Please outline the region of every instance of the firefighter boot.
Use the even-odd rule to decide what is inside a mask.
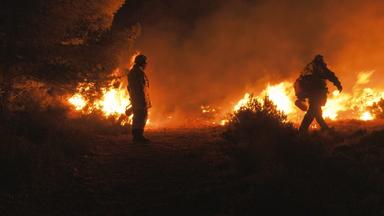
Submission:
[[[140,139],[142,144],[150,144],[151,142],[149,139],[145,138],[143,134],[144,134],[144,129],[140,129],[140,133],[139,131],[140,135]]]
[[[142,129],[133,129],[132,131],[133,139],[133,143],[138,144],[150,144],[150,140],[146,139],[143,135],[144,130]]]
[[[132,140],[134,144],[136,144],[140,143],[140,130],[138,129],[132,129]]]

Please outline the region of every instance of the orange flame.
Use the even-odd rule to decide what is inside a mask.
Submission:
[[[328,97],[327,103],[323,108],[323,117],[331,120],[350,119],[357,119],[365,121],[373,120],[377,117],[368,109],[373,105],[377,103],[384,98],[384,91],[371,88],[361,88],[362,85],[366,85],[370,82],[370,78],[375,71],[365,71],[358,74],[357,80],[353,88],[352,93],[341,93],[337,90],[332,92]],[[285,113],[290,121],[298,121],[303,116],[303,112],[294,106],[295,96],[292,82],[285,81],[274,85],[268,84],[266,88],[257,96],[255,98],[259,100],[266,96],[276,105],[277,109]],[[247,104],[252,98],[252,93],[246,93],[243,98],[238,101],[233,107],[233,110],[236,111]],[[228,121],[222,119],[221,124],[226,124]]]
[[[96,99],[90,99],[89,95],[93,95],[91,93],[94,89],[95,83],[80,83],[77,88],[77,92],[71,96],[67,99],[68,103],[77,111],[81,112],[83,114],[90,114],[100,110],[104,117],[111,118],[111,117],[120,122],[121,125],[125,125],[131,123],[132,115],[126,116],[126,111],[130,106],[129,96],[126,88],[121,81],[117,88],[114,84],[120,80],[114,79],[106,86],[108,87],[101,88],[101,92],[97,95]],[[118,75],[119,71],[117,70],[113,72]]]
[[[86,100],[84,98],[81,94],[75,93],[77,94],[75,94],[68,99],[68,102],[71,104],[75,107],[75,110],[79,111],[83,109],[87,104]]]

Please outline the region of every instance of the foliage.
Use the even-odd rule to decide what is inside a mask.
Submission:
[[[235,159],[241,169],[250,171],[256,169],[270,172],[280,167],[290,168],[298,168],[304,159],[308,163],[316,163],[317,160],[324,155],[325,151],[323,142],[315,136],[299,136],[298,132],[291,122],[287,121],[286,115],[277,109],[273,102],[266,97],[263,101],[259,101],[257,98],[251,97],[252,99],[244,106],[230,115],[230,119],[223,137],[232,143],[232,148],[229,152]]]
[[[258,144],[273,142],[286,141],[291,139],[290,136],[294,134],[295,130],[292,124],[287,121],[287,116],[282,112],[278,110],[271,100],[267,96],[261,103],[256,97],[251,97],[247,104],[243,106],[237,111],[230,115],[230,118],[225,136],[227,139],[236,143],[240,143],[245,142],[249,144],[259,143]]]
[[[384,131],[378,131],[368,132],[364,130],[357,130],[339,131],[326,133],[316,132],[300,136],[290,123],[286,122],[284,115],[276,110],[273,105],[253,101],[231,115],[231,120],[223,136],[229,141],[229,146],[226,150],[231,159],[237,173],[244,178],[247,183],[253,184],[246,195],[241,194],[236,197],[231,197],[231,203],[235,199],[237,204],[233,204],[236,213],[233,215],[239,215],[251,212],[258,212],[260,208],[267,206],[272,208],[277,205],[284,206],[284,212],[292,212],[305,215],[313,213],[317,214],[320,209],[325,214],[333,214],[337,212],[341,214],[376,214],[382,211],[382,199],[383,189],[382,184],[383,176],[381,170]],[[317,199],[307,199],[313,196]],[[351,123],[344,123],[346,127]]]
[[[86,1],[82,0],[78,1],[64,0],[31,0],[27,1],[17,0],[5,0],[2,8],[4,11],[1,16],[5,17],[5,22],[10,24],[9,28],[15,31],[16,41],[25,43],[28,42],[29,46],[34,46],[39,47],[62,43],[73,44],[79,44],[74,42],[88,41],[89,37],[98,32],[102,32],[108,30],[111,26],[114,15],[124,2],[121,0],[106,0]],[[9,11],[13,13],[7,13]]]
[[[14,91],[18,82],[26,77],[42,82],[48,85],[53,84],[54,91],[61,92],[65,87],[67,92],[73,92],[78,82],[89,81],[102,86],[112,71],[119,66],[120,62],[127,60],[120,58],[130,52],[134,41],[140,33],[140,25],[125,26],[121,28],[112,28],[112,20],[124,2],[123,0],[72,1],[68,0],[59,1],[37,0],[24,1],[18,0],[14,1],[5,0],[0,8],[0,106],[4,108]]]

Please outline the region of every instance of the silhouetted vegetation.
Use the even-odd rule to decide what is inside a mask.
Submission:
[[[371,113],[373,113],[373,114],[376,118],[380,118],[383,119],[384,117],[384,99],[381,99],[381,100],[375,103],[369,108]]]
[[[278,139],[285,140],[291,140],[296,130],[290,122],[288,122],[287,117],[283,112],[277,110],[277,109],[273,102],[266,97],[263,102],[259,102],[257,98],[253,97],[248,102],[237,111],[230,115],[230,119],[228,125],[228,129],[226,132],[226,138],[237,143],[246,142],[249,144],[260,144],[274,142],[278,142]],[[270,135],[273,130],[273,136]]]
[[[99,86],[104,86],[113,70],[117,68],[121,62],[126,62],[131,50],[134,41],[140,33],[140,24],[134,23],[124,26],[112,26],[114,16],[125,1],[117,0],[79,1],[56,1],[32,0],[27,2],[18,0],[14,1],[5,0],[0,8],[0,110],[7,110],[10,98],[17,84],[22,80],[30,80],[40,82],[50,86],[52,92],[56,92],[56,96],[61,96],[67,92],[73,92],[79,82],[90,82],[95,83]]]
[[[292,123],[288,121],[286,115],[277,109],[273,102],[266,97],[261,103],[257,98],[253,98],[245,105],[230,115],[230,119],[223,137],[233,144],[233,148],[230,153],[245,166],[239,166],[248,169],[278,169],[282,166],[286,166],[297,165],[297,163],[301,163],[299,157],[317,158],[324,153],[320,145],[314,144],[306,141],[312,137],[299,137],[297,130]]]
[[[235,215],[244,214],[248,212],[255,212],[259,208],[265,208],[274,213],[287,212],[306,215],[341,214],[376,214],[382,211],[383,189],[380,182],[383,180],[382,173],[383,166],[381,164],[383,156],[380,152],[384,149],[382,143],[384,131],[368,132],[363,130],[325,133],[313,132],[305,136],[299,136],[296,130],[281,112],[277,111],[275,106],[266,98],[262,103],[254,100],[231,115],[231,119],[223,137],[229,141],[229,146],[226,150],[233,160],[234,165],[242,178],[247,179],[251,177],[255,182],[253,191],[246,195],[236,196],[235,200],[241,200],[233,204]],[[279,206],[280,209],[273,209],[273,206]]]
[[[216,19],[212,9],[222,7],[219,1],[191,1],[192,9],[182,1],[127,1],[124,6],[122,0],[28,0],[4,0],[0,6],[0,214],[27,215],[252,215],[260,214],[333,215],[383,215],[384,203],[384,131],[354,130],[364,126],[360,121],[340,122],[343,132],[323,133],[316,131],[304,136],[299,136],[296,129],[267,97],[261,102],[254,98],[246,105],[232,114],[226,128],[161,130],[148,132],[154,139],[153,146],[131,146],[131,137],[127,135],[129,128],[117,125],[115,119],[106,119],[96,112],[86,116],[71,112],[63,103],[63,95],[73,92],[79,82],[91,82],[95,84],[93,95],[110,80],[110,74],[128,54],[142,27],[137,22],[141,16],[148,16],[148,24],[156,27],[147,31],[150,39],[162,46],[152,48],[151,53],[160,53],[157,58],[169,65],[169,53],[178,65],[183,73],[159,69],[158,77],[166,76],[172,79],[162,79],[161,85],[172,88],[193,81],[195,88],[185,88],[187,92],[212,83],[212,79],[196,74],[196,79],[186,76],[191,71],[188,66],[198,61],[197,67],[209,70],[212,75],[232,78],[230,71],[257,56],[263,57],[266,49],[251,49],[244,59],[243,52],[253,34],[236,44],[235,55],[223,55],[214,51],[205,58],[196,58],[201,51],[212,50],[206,35],[221,35],[210,31],[204,35],[193,31],[208,29],[229,19]],[[272,63],[285,68],[286,63],[278,64],[286,53],[274,56],[274,49],[260,66]],[[372,106],[370,111],[378,118],[383,118],[384,102],[380,101]],[[260,72],[244,77],[234,88],[260,78]],[[187,18],[197,10],[208,17],[215,18],[206,26],[206,19]],[[172,21],[179,21],[183,30],[175,36],[188,39],[188,46],[181,40],[174,41],[173,30],[179,31],[179,24]],[[229,20],[237,17],[237,11],[244,13],[244,7],[234,10],[228,6],[232,14]],[[167,22],[167,29],[155,22],[160,16]],[[191,41],[196,40],[202,44],[201,49],[193,49]],[[224,50],[233,45],[233,40],[223,40]],[[244,25],[225,26],[226,30],[238,29]],[[265,47],[275,47],[275,40],[270,40]],[[285,39],[290,35],[283,32],[278,38]],[[157,36],[157,27],[166,33]],[[236,37],[239,32],[233,31],[228,37]],[[294,17],[303,18],[299,12]],[[216,63],[210,59],[219,59]],[[185,100],[185,94],[179,93]]]
[[[384,192],[382,186],[383,139],[384,131],[349,131],[332,134],[312,133],[306,137],[297,136],[296,131],[288,122],[276,122],[283,119],[281,113],[277,115],[273,106],[258,104],[257,109],[263,111],[262,117],[231,119],[239,124],[246,120],[250,131],[252,127],[249,121],[270,120],[275,123],[252,124],[273,127],[282,138],[278,138],[263,128],[264,135],[255,130],[245,133],[232,125],[226,130],[226,136],[231,138],[231,142],[225,142],[215,134],[222,133],[221,129],[207,129],[203,133],[198,129],[187,131],[157,131],[150,134],[157,142],[151,147],[136,147],[129,144],[129,136],[119,136],[123,131],[112,128],[113,124],[101,119],[96,115],[72,120],[63,118],[63,110],[52,110],[47,113],[20,113],[1,120],[8,126],[1,126],[1,169],[4,176],[1,180],[2,189],[0,195],[6,202],[7,211],[25,213],[32,210],[47,215],[57,212],[63,213],[67,207],[72,206],[71,211],[81,214],[104,213],[151,215],[157,213],[179,214],[186,211],[185,215],[195,215],[199,213],[233,215],[246,215],[264,212],[272,214],[287,213],[295,213],[300,215],[363,214],[374,215],[381,212]],[[243,108],[236,113],[250,112],[246,115],[256,115],[256,108]],[[44,204],[51,198],[59,200]],[[262,142],[257,139],[258,135],[264,137]]]

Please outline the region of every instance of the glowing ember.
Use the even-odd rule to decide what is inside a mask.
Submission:
[[[214,108],[210,106],[201,106],[200,108],[202,113],[204,114],[211,113],[215,113],[217,110]]]

